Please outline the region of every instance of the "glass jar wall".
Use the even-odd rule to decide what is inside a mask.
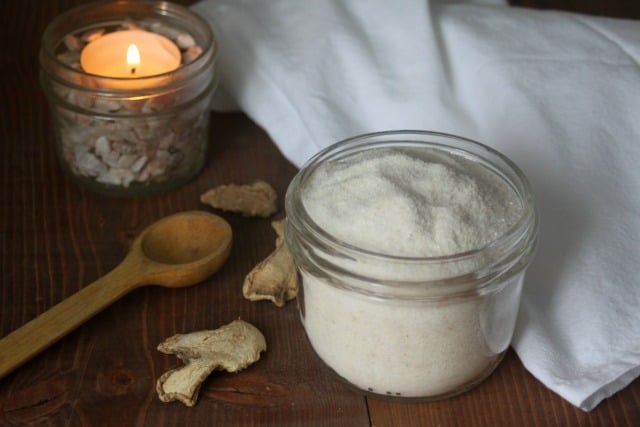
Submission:
[[[451,135],[416,131],[374,133],[337,143],[313,157],[293,180],[286,195],[286,241],[303,279],[297,301],[306,334],[318,357],[341,379],[364,394],[403,400],[432,400],[457,394],[476,386],[495,369],[509,345],[515,325],[525,271],[532,258],[537,238],[537,218],[532,194],[524,174],[509,159],[484,145]],[[461,234],[460,230],[472,223],[494,225],[476,245],[473,227]],[[451,239],[470,239],[471,246],[459,252],[447,253]],[[493,199],[491,218],[475,204],[481,199]],[[435,256],[421,250],[439,239]],[[422,236],[435,222],[440,224],[433,235]],[[456,199],[471,209],[460,211]],[[460,223],[450,222],[458,214]],[[443,253],[436,253],[439,247],[446,247]],[[480,189],[474,197],[472,189]]]
[[[119,196],[135,196],[157,193],[180,186],[197,175],[203,166],[209,137],[210,99],[217,83],[215,64],[217,46],[209,25],[197,15],[184,7],[167,2],[135,1],[93,3],[73,9],[57,17],[45,30],[40,53],[41,84],[49,100],[58,154],[62,167],[75,182],[96,192]],[[102,75],[94,70],[90,73],[83,69],[81,58],[85,49],[100,38],[126,31],[133,35],[150,34],[154,37],[167,39],[177,53],[178,68],[158,74],[145,75],[140,73],[156,59],[145,55],[144,46],[140,48],[140,65],[131,67],[131,75],[120,76]],[[109,59],[99,58],[107,69]],[[127,60],[124,52],[121,61],[125,67]],[[156,46],[156,52],[164,49]]]

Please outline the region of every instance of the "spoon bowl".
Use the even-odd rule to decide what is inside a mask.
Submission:
[[[145,274],[141,274],[140,278],[146,278],[142,284],[156,284],[168,287],[179,287],[190,286],[203,280],[218,270],[227,259],[231,248],[232,234],[231,228],[225,220],[218,216],[202,211],[191,211],[173,215],[160,220],[143,231],[133,244],[129,256],[133,258],[132,263],[140,262],[144,269]]]
[[[128,254],[122,262],[110,272],[48,310],[0,340],[0,379],[48,347],[100,311],[132,290],[144,285],[155,284],[174,288],[190,286],[202,281],[220,269],[227,259],[231,250],[232,230],[228,223],[220,217],[204,211],[188,211],[166,217],[148,226],[134,241]]]

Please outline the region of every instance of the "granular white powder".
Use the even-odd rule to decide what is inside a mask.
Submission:
[[[303,197],[303,204],[314,221],[335,237],[358,247],[390,255],[431,257],[455,254],[482,247],[505,232],[521,214],[520,202],[513,189],[486,168],[465,158],[433,150],[427,158],[424,149],[413,154],[407,150],[387,150],[358,154],[342,162],[325,164],[312,175]]]
[[[309,340],[320,358],[340,376],[361,389],[380,394],[408,397],[431,397],[449,394],[477,381],[490,372],[510,341],[521,285],[521,277],[514,279],[517,283],[508,285],[489,295],[434,301],[418,301],[370,296],[332,284],[330,280],[303,270],[303,320]],[[484,166],[461,156],[447,154],[439,150],[377,149],[370,153],[360,153],[344,160],[322,164],[310,177],[302,197],[303,204],[313,221],[337,239],[360,248],[389,255],[416,257],[451,255],[482,247],[505,233],[520,218],[522,207],[516,193],[506,182]],[[394,271],[395,265],[348,265],[363,274],[384,270],[386,278],[397,276],[407,280],[424,278],[424,270]]]

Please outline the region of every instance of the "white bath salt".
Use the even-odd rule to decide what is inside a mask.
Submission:
[[[506,231],[521,215],[520,201],[512,188],[483,166],[461,157],[433,151],[431,159],[425,159],[423,151],[419,158],[406,151],[384,150],[359,155],[344,162],[325,164],[313,174],[304,195],[303,203],[314,221],[335,237],[358,247],[390,255],[431,257],[455,254],[482,247]]]
[[[522,214],[522,203],[513,189],[496,174],[474,161],[435,150],[406,150],[378,149],[366,154],[359,153],[344,160],[323,163],[310,177],[302,197],[303,204],[313,221],[337,239],[364,249],[389,255],[430,257],[456,254],[483,247],[508,231]],[[517,310],[520,285],[509,285],[492,295],[433,301],[414,301],[398,298],[376,298],[338,286],[325,279],[303,271],[304,323],[309,340],[321,359],[339,375],[358,388],[378,394],[403,397],[431,397],[449,394],[482,379],[499,360],[512,335],[512,326],[495,327],[505,313],[494,308],[503,303]],[[386,271],[385,276],[419,280],[424,278],[424,270],[408,271],[403,267],[402,271]],[[370,266],[362,266],[354,273],[371,274]],[[392,269],[398,266],[380,264],[379,269]]]
[[[305,274],[303,278],[305,305],[305,329],[311,343],[318,356],[341,377],[360,389],[379,394],[403,397],[426,397],[443,395],[477,379],[497,361],[497,354],[489,351],[480,332],[478,323],[481,309],[481,301],[477,299],[426,307],[424,302],[411,304],[405,301],[366,299],[359,295],[326,284]]]

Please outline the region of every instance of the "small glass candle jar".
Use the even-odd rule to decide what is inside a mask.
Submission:
[[[75,182],[99,193],[121,196],[134,196],[158,193],[182,185],[197,175],[203,166],[209,137],[210,99],[217,83],[215,64],[217,48],[213,34],[207,22],[187,8],[167,2],[121,0],[114,2],[99,2],[77,7],[57,17],[44,32],[40,54],[41,84],[48,98],[52,115],[58,154],[62,167]]]
[[[498,365],[510,343],[518,311],[524,273],[531,260],[537,242],[537,220],[532,193],[523,172],[503,155],[479,143],[451,135],[416,131],[374,133],[343,141],[323,150],[305,164],[289,186],[286,197],[286,242],[301,275],[298,304],[305,332],[316,354],[339,378],[366,395],[402,400],[434,400],[464,392],[483,381]]]

